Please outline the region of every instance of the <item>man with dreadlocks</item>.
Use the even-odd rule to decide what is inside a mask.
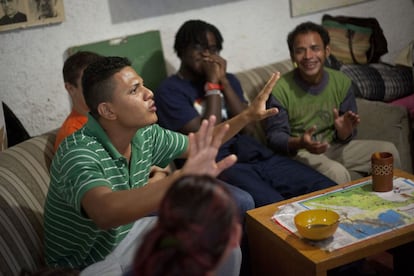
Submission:
[[[160,125],[166,128],[186,134],[197,131],[201,124],[202,120],[212,115],[216,115],[217,123],[240,114],[247,106],[240,83],[233,74],[227,73],[226,68],[226,60],[218,54],[222,49],[223,37],[215,26],[200,20],[189,20],[182,25],[176,34],[174,48],[181,61],[180,67],[177,73],[164,80],[154,94],[157,105],[157,113]],[[250,193],[255,201],[256,207],[276,202],[288,198],[336,185],[333,181],[307,166],[282,155],[275,155],[273,151],[261,144],[249,135],[254,132],[254,123],[247,126],[238,134],[224,144],[220,149],[216,159],[219,160],[231,153],[238,156],[237,163],[220,174],[219,178]],[[243,260],[242,272],[248,271],[246,258],[248,254],[245,238],[242,242]],[[177,163],[178,168],[182,164]]]
[[[234,75],[226,72],[226,60],[218,54],[222,48],[223,39],[219,31],[215,26],[200,20],[189,20],[182,25],[176,35],[174,48],[181,62],[178,72],[163,81],[154,94],[157,106],[158,123],[164,127],[187,134],[198,130],[203,119],[215,114],[218,123],[241,113],[247,106],[240,83]],[[244,128],[241,132],[226,143],[219,149],[218,160],[231,153],[238,155],[237,163],[220,174],[220,178],[249,192],[253,197],[257,207],[334,185],[332,181],[310,168],[285,156],[277,155],[248,135],[254,131],[254,122]]]

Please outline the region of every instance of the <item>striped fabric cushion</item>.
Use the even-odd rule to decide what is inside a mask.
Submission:
[[[0,275],[18,275],[24,269],[30,271],[34,271],[44,264],[43,251],[43,207],[49,183],[49,168],[53,154],[53,145],[55,138],[55,132],[54,132],[32,138],[14,146],[0,153],[0,270]]]
[[[341,66],[340,70],[353,80],[359,89],[359,94],[355,96],[371,100],[382,101],[389,102],[414,93],[413,76],[410,67],[394,66],[383,63],[373,63],[365,65],[347,64]]]
[[[272,73],[276,72],[280,72],[282,74],[286,73],[293,69],[293,65],[290,59],[283,61],[251,69],[246,71],[240,72],[235,74],[241,84],[243,88],[245,97],[249,102],[254,99],[254,98],[263,87],[270,77]]]

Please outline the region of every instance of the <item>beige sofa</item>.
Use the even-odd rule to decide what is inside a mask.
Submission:
[[[9,148],[0,153],[0,262],[0,275],[19,275],[22,270],[30,271],[34,271],[43,265],[43,207],[49,183],[49,168],[53,154],[53,146],[55,138],[55,132],[51,132],[46,134],[35,137]]]
[[[19,275],[23,268],[28,271],[35,271],[44,264],[43,255],[43,207],[49,183],[49,168],[53,154],[53,145],[55,138],[55,132],[50,132],[25,141],[0,153],[0,275]],[[358,104],[362,120],[359,130],[359,138],[385,139],[392,142],[396,145],[400,152],[404,170],[412,172],[411,145],[410,131],[408,115],[405,109],[379,102],[374,102],[358,99]],[[293,68],[289,60],[237,73],[248,99],[252,98],[263,86],[272,72],[279,71],[283,73]],[[261,137],[259,131],[257,137]]]

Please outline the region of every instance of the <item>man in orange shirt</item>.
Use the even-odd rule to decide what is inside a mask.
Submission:
[[[82,127],[87,121],[87,114],[89,110],[84,100],[81,82],[84,69],[90,64],[103,57],[95,53],[86,51],[80,51],[68,57],[63,66],[63,76],[65,88],[71,97],[72,103],[72,110],[58,131],[55,142],[54,149],[56,151],[60,144],[66,137]]]

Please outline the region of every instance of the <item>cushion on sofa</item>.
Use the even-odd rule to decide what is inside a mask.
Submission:
[[[407,109],[400,106],[396,106],[379,101],[373,101],[360,98],[357,98],[358,113],[361,119],[358,129],[357,139],[367,139],[382,140],[392,142],[397,148],[400,154],[401,164],[401,169],[402,169],[408,172],[413,172],[412,154],[411,156],[412,135],[410,127],[410,120]]]
[[[239,72],[235,74],[239,81],[243,89],[244,95],[248,102],[251,102],[254,98],[261,90],[264,86],[267,81],[270,77],[272,73],[279,72],[282,74],[286,73],[293,69],[293,65],[290,59],[288,59],[280,62],[274,63],[264,66],[258,67],[245,71]],[[254,137],[259,141],[264,144],[266,144],[265,136],[262,128],[259,121],[256,125],[256,129]]]
[[[410,95],[390,102],[390,104],[401,106],[407,108],[408,111],[412,120],[414,120],[414,92],[413,90],[413,94]]]
[[[341,66],[340,70],[353,80],[359,89],[359,94],[355,96],[370,100],[383,101],[388,102],[408,95],[414,92],[413,83],[413,76],[410,68],[402,66],[393,66],[383,63],[374,63],[370,64],[359,65],[353,64],[345,64]]]
[[[258,67],[242,72],[236,73],[236,77],[237,77],[241,84],[243,89],[244,95],[249,102],[254,99],[257,94],[264,86],[266,82],[270,77],[272,73],[276,72],[280,72],[282,74],[286,73],[293,69],[293,65],[290,59],[275,63],[264,66]]]
[[[55,132],[53,132],[32,138],[23,142],[0,153],[0,270],[0,275],[18,275],[24,269],[30,271],[35,271],[44,263],[43,252],[43,209],[49,183],[49,168],[53,154],[53,145],[55,138]]]

